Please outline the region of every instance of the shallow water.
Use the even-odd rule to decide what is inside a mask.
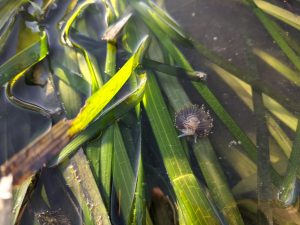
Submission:
[[[283,53],[251,10],[242,1],[234,0],[206,0],[165,0],[166,9],[188,34],[212,51],[225,59],[228,63],[236,66],[250,74],[261,87],[267,87],[268,94],[275,93],[272,97],[280,102],[292,115],[297,116],[300,112],[300,88],[291,82],[260,58],[263,54],[271,56],[295,71],[294,66]],[[259,217],[251,207],[260,198],[260,205],[265,200],[277,223],[282,224],[300,223],[300,218],[297,207],[286,209],[277,206],[277,190],[271,185],[270,180],[262,180],[256,173],[257,166],[245,156],[240,142],[231,135],[229,131],[213,112],[214,124],[213,132],[209,137],[231,190],[239,206],[246,224],[256,224]],[[259,120],[249,107],[243,102],[248,96],[244,92],[240,95],[232,89],[231,85],[236,84],[231,81],[225,82],[223,78],[228,74],[209,63],[193,49],[185,46],[179,46],[196,70],[202,71],[208,74],[206,83],[232,117],[251,139],[255,143],[259,141],[267,146],[256,146],[258,150],[262,147],[269,149],[272,164],[282,176],[285,172],[288,164],[288,158],[273,138],[262,139],[258,132],[264,134],[268,133],[263,125],[264,120]],[[42,24],[50,36],[49,43],[51,50],[48,58],[34,68],[35,72],[42,75],[28,77],[19,79],[13,88],[12,92],[15,97],[47,109],[51,114],[66,108],[60,101],[61,95],[56,91],[59,86],[58,78],[54,76],[50,79],[54,69],[62,59],[72,59],[76,54],[67,47],[63,48],[58,35],[59,28],[65,20],[64,13],[70,1],[66,1],[57,8],[53,7],[47,15]],[[67,186],[60,170],[56,168],[42,170],[40,178],[36,183],[36,187],[23,215],[21,224],[26,225],[39,218],[47,215],[60,217],[67,224],[83,224],[83,218],[80,203],[76,201],[73,194]],[[0,163],[10,157],[48,129],[54,121],[38,113],[23,109],[14,105],[8,101],[4,87],[1,91],[0,110],[0,148],[6,153],[0,155]],[[149,120],[145,115],[142,119],[142,156],[144,164],[147,198],[154,202],[156,187],[174,201],[175,195],[166,170],[162,165],[163,161],[156,144]],[[88,12],[80,17],[82,24],[85,19],[92,23],[80,25],[70,32],[72,40],[82,45],[94,57],[100,68],[104,66],[106,42],[98,40],[104,30],[104,20],[100,20],[103,16],[103,7],[90,8]],[[138,124],[133,125],[129,123],[130,119],[126,118],[120,124],[120,129],[127,145],[131,145],[132,149],[128,154],[130,164],[136,177],[140,150]],[[112,218],[115,224],[125,224],[122,218],[118,198],[118,190],[113,189],[111,212]],[[200,105],[207,104],[191,86],[190,81],[181,79],[180,81],[192,103]],[[192,152],[186,152],[193,170],[202,186],[206,187],[205,179]],[[284,8],[296,13],[300,11],[300,4],[296,1],[290,1],[286,3],[282,1],[272,1]],[[292,141],[295,137],[295,133],[288,122],[283,124],[278,115],[274,119]],[[268,164],[263,162],[268,155],[259,154],[260,174],[270,179]],[[73,117],[75,111],[83,105],[86,95],[79,93],[79,102],[71,113],[67,111],[59,118],[66,116]],[[287,34],[296,39],[300,36],[298,31],[288,26],[278,22],[285,29]],[[6,48],[0,55],[5,59],[14,54],[16,50]],[[119,66],[127,58],[123,48],[119,53],[118,60]],[[79,70],[78,65],[67,65],[74,74]],[[79,29],[88,25],[88,29],[81,33]],[[40,198],[43,193],[47,193],[47,200]],[[40,224],[52,224],[48,221],[44,223],[41,219]],[[278,105],[273,106],[273,110],[278,110]],[[267,208],[264,212],[268,216],[269,212]],[[130,132],[133,137],[125,136]],[[270,107],[265,111],[270,114]],[[137,154],[133,151],[138,148]],[[12,39],[12,43],[18,42]]]

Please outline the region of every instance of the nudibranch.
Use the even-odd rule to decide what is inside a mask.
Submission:
[[[206,111],[205,112],[205,107],[203,104],[200,108],[198,105],[192,105],[183,108],[176,113],[175,116],[175,125],[176,127],[182,134],[177,137],[191,136],[195,136],[194,137],[195,144],[197,140],[197,137],[207,137],[211,132],[212,127],[213,129],[213,119],[210,114],[208,110]]]

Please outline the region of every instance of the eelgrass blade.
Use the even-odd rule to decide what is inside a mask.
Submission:
[[[281,148],[284,153],[287,157],[290,157],[292,146],[292,142],[283,130],[275,120],[270,114],[266,114],[266,118],[268,126],[269,131],[270,133],[277,143]]]
[[[116,42],[114,39],[113,41],[109,41],[107,44],[107,50],[105,66],[105,71],[104,71],[106,76],[109,76],[106,79],[107,79],[115,74],[116,69],[116,65],[117,47]],[[105,78],[103,79],[105,80]]]
[[[294,50],[290,47],[285,39],[282,35],[280,30],[279,30],[277,25],[273,20],[269,18],[269,16],[265,14],[262,10],[258,8],[254,5],[253,0],[243,0],[248,3],[247,5],[252,9],[254,13],[274,40],[284,53],[294,65],[297,69],[299,72],[300,70],[300,56],[297,55]]]
[[[85,151],[88,158],[96,181],[108,210],[110,210],[110,205],[111,183],[112,160],[113,154],[113,141],[112,143],[114,132],[114,127],[112,124],[108,129],[104,130],[103,134],[94,141],[89,143],[88,144]]]
[[[73,12],[67,20],[64,27],[62,29],[61,34],[61,38],[62,42],[68,44],[69,46],[73,46],[79,50],[84,58],[84,59],[86,63],[86,68],[88,68],[82,72],[88,73],[88,77],[89,77],[91,81],[91,85],[92,93],[96,92],[102,84],[101,76],[97,73],[96,67],[93,62],[96,60],[92,60],[90,55],[80,44],[73,41],[70,37],[70,29],[72,25],[76,20],[77,17],[90,5],[95,3],[95,1],[93,0],[89,0],[81,3],[77,5]]]
[[[89,125],[85,130],[80,133],[66,146],[62,150],[49,164],[50,167],[55,166],[59,164],[65,160],[69,156],[73,153],[83,144],[87,141],[94,137],[100,131],[105,128],[126,113],[136,105],[142,98],[144,93],[146,81],[147,81],[146,76],[141,75],[141,79],[137,88],[131,91],[120,99],[107,108],[104,109],[96,120]]]
[[[82,103],[80,95],[73,86],[69,85],[61,80],[58,80],[57,85],[58,90],[60,99],[63,103],[64,110],[65,114],[68,119],[74,118],[78,113],[81,107]],[[70,81],[69,84],[74,84],[75,79],[73,78],[74,74],[69,72],[73,69],[77,68],[77,64],[78,62],[74,60],[76,53],[74,50],[66,46],[64,46],[64,52],[59,56],[60,60],[54,59],[52,62],[52,67],[55,74],[60,73],[64,75]],[[62,68],[66,67],[69,70],[65,70]]]
[[[196,71],[188,71],[184,69],[177,66],[171,65],[146,58],[144,58],[142,63],[144,67],[157,71],[162,72],[167,75],[175,76],[179,78],[180,79],[184,80],[188,79],[194,81],[205,81],[207,76],[204,72]]]
[[[212,146],[208,139],[204,139],[202,140],[198,140],[193,146],[193,151],[198,163],[205,178],[205,180],[208,186],[213,198],[215,201],[219,209],[227,220],[229,224],[233,224],[240,225],[244,224],[244,223],[238,208],[237,209],[237,204],[228,186],[225,176],[212,147]]]
[[[235,138],[240,140],[244,150],[250,159],[255,162],[257,159],[257,154],[255,146],[249,138],[226,111],[218,100],[206,85],[202,83],[198,82],[191,82],[195,88],[216,114],[219,118],[226,126]],[[179,66],[191,72],[193,69],[189,63],[182,54],[176,47],[172,42],[172,41],[164,36],[164,32],[157,24],[153,22],[152,15],[148,12],[143,12],[146,13],[140,16],[150,29],[160,41],[160,43],[175,61]],[[275,171],[272,171],[273,182],[278,185],[280,177]],[[135,4],[134,7],[138,7]],[[159,38],[163,36],[164,38]]]
[[[256,162],[256,149],[254,145],[248,137],[244,133],[239,127],[236,123],[226,111],[218,100],[205,84],[197,82],[192,82],[192,83],[196,89],[205,100],[220,119],[228,128],[233,135],[239,140],[241,141],[245,151],[252,160]],[[152,21],[155,21],[149,11],[144,10],[142,15],[140,15],[143,20],[160,41],[161,44],[164,48],[170,55],[175,61],[178,65],[188,71],[194,71],[190,64],[183,55],[172,42],[170,39],[164,36],[164,33],[157,24]],[[139,5],[137,4],[133,6],[139,10]]]
[[[145,37],[141,42],[137,50],[134,54],[125,64],[99,91],[95,92],[92,96],[88,98],[85,105],[81,110],[81,111],[73,121],[72,126],[69,131],[69,135],[73,135],[83,130],[100,112],[106,105],[114,96],[128,79],[132,73],[136,68],[139,64],[142,57],[147,47],[149,42],[148,37]],[[95,108],[95,104],[97,105]]]
[[[2,0],[0,3],[0,16],[1,14],[0,23],[0,31],[9,19],[10,21],[17,13],[20,7],[24,4],[30,1],[28,0]]]
[[[258,0],[253,0],[257,7],[264,11],[265,12],[286,23],[290,25],[299,30],[300,30],[300,16],[299,16],[296,14],[277,6],[266,1]]]
[[[283,97],[280,93],[272,87],[267,85],[267,84],[261,82],[257,79],[255,78],[256,76],[252,74],[247,71],[241,69],[230,63],[224,58],[213,52],[197,41],[193,40],[193,45],[196,50],[203,56],[207,59],[206,63],[209,64],[213,63],[214,64],[223,69],[227,71],[248,84],[252,86],[255,86],[256,88],[269,96],[272,96],[276,101],[294,111],[299,111],[300,107],[296,106],[293,102],[297,100],[295,99],[292,101]]]
[[[9,160],[6,164],[1,167],[1,174],[4,175],[9,173],[13,173],[14,177],[14,182],[21,182],[29,176],[34,172],[39,169],[52,157],[56,154],[65,146],[69,143],[72,136],[68,133],[73,127],[69,128],[70,121],[67,122],[63,120],[57,124],[56,129],[52,129],[49,133],[39,138],[32,146],[30,145],[24,148],[24,150],[17,154]],[[119,76],[123,75],[129,77],[133,70],[138,64],[138,60],[140,59],[143,48],[139,48],[139,51],[131,58],[131,62],[127,67],[126,65],[121,68],[119,72]],[[112,83],[108,82],[107,89],[111,90],[110,87],[113,86],[113,95],[110,96],[111,99],[115,93],[121,88],[122,84],[118,83]],[[14,166],[20,163],[14,164],[20,160],[27,163],[28,166],[26,170],[21,169],[20,166]],[[26,157],[28,154],[41,159],[36,163],[31,161],[31,158]],[[102,108],[100,110],[108,103],[107,97],[102,105],[98,102]],[[84,115],[87,116],[92,116],[97,117],[98,111],[95,115]],[[101,88],[100,92],[100,96],[96,97],[97,98],[102,97]],[[126,77],[121,78],[125,83]],[[92,129],[94,133],[96,129],[95,126]],[[94,119],[88,118],[90,121]],[[57,128],[59,132],[55,132]],[[95,98],[91,97],[92,101]],[[135,67],[131,66],[135,64]],[[99,111],[99,108],[95,110]],[[86,127],[89,124],[85,124]],[[90,105],[88,108],[93,106]]]
[[[43,59],[48,54],[47,37],[45,32],[43,32],[40,37],[40,40],[39,40],[30,46],[21,51],[0,66],[0,85],[4,84],[17,75]]]
[[[235,76],[227,71],[214,64],[209,64],[209,67],[213,69],[219,77],[227,83],[238,95],[249,108],[253,110],[253,107],[251,99],[252,93],[251,86],[239,79]],[[297,122],[297,118],[280,104],[272,98],[269,96],[265,94],[263,94],[263,98],[265,107],[276,117],[289,127],[294,131],[296,130]],[[242,92],[244,94],[238,94]]]
[[[69,35],[70,29],[73,23],[80,14],[86,8],[90,5],[95,3],[95,0],[88,0],[80,2],[77,6],[76,4],[76,6],[68,16],[68,18],[66,18],[66,22],[62,28],[61,31],[61,39],[62,43],[72,46],[72,44],[69,38]]]
[[[155,3],[151,2],[150,2],[148,6],[147,4],[141,1],[133,4],[134,8],[141,14],[145,16],[147,16],[147,14],[151,14],[151,18],[156,24],[160,29],[164,30],[165,34],[171,39],[178,42],[186,44],[191,44],[189,39],[185,34],[177,23],[172,19],[170,15],[169,15],[164,11],[158,7]]]
[[[273,88],[273,87],[261,82],[255,78],[255,76],[247,71],[242,70],[230,63],[224,58],[215,53],[207,48],[202,44],[195,40],[187,36],[173,19],[167,14],[161,10],[157,10],[158,7],[151,3],[149,3],[154,9],[150,9],[145,3],[133,3],[134,8],[139,12],[141,17],[154,33],[161,33],[160,35],[169,36],[170,32],[165,32],[162,35],[162,31],[173,29],[172,36],[173,40],[179,40],[175,37],[181,36],[181,38],[185,38],[185,42],[189,42],[189,45],[193,46],[198,52],[210,61],[227,70],[239,78],[251,85],[255,85],[258,89],[267,94],[275,99],[283,105],[287,105],[291,109],[295,111],[300,111],[300,107],[299,107],[292,103],[297,100],[292,101],[289,99],[285,98]],[[291,52],[291,59],[292,57],[296,63],[296,56],[295,58]],[[155,21],[155,23],[151,24],[147,21]],[[164,20],[159,20],[160,17],[164,18]],[[188,71],[190,70],[181,66],[183,68]],[[168,24],[173,24],[173,26],[168,26]],[[183,43],[180,40],[179,43]],[[161,29],[161,31],[158,30]]]
[[[6,22],[5,27],[2,28],[3,31],[0,34],[0,53],[1,53],[4,46],[5,46],[6,42],[8,39],[15,24],[16,24],[15,22],[15,18],[11,18],[10,20]]]
[[[16,224],[18,220],[19,220],[22,213],[20,213],[24,204],[26,199],[25,200],[26,194],[27,196],[30,188],[31,188],[30,186],[32,183],[32,178],[30,177],[18,187],[14,190],[13,197],[13,208],[12,213],[11,224]]]
[[[277,24],[275,24],[275,26],[278,31],[281,35],[286,41],[291,48],[295,51],[297,55],[300,55],[300,46],[297,40],[298,39],[296,39]]]
[[[91,166],[95,172],[94,175],[96,181],[99,187],[101,193],[104,199],[104,201],[109,212],[110,212],[111,200],[112,173],[113,148],[114,132],[115,126],[113,122],[103,133],[101,137],[97,137],[96,141],[92,143],[88,143],[86,147],[87,158],[88,158]],[[107,43],[107,48],[104,74],[102,74],[102,79],[105,83],[112,76],[116,73],[116,45],[115,41],[111,41]],[[107,7],[106,15],[108,19],[112,17],[111,12]],[[98,83],[98,86],[102,86],[102,84]]]
[[[299,169],[300,147],[300,123],[298,122],[295,139],[294,138],[292,149],[289,160],[289,164],[284,178],[281,185],[278,195],[278,198],[280,202],[286,206],[288,206],[292,204],[296,201],[296,197],[295,193],[297,192],[296,186],[296,182],[297,176]]]
[[[144,174],[143,163],[141,158],[139,161],[138,175],[137,186],[135,193],[135,196],[133,208],[133,214],[131,224],[134,225],[142,225],[147,224],[146,220],[149,223],[151,223],[151,219],[147,217],[146,204],[145,191]]]
[[[198,139],[196,143],[192,144],[193,152],[200,167],[213,199],[216,204],[218,209],[222,212],[224,216],[230,224],[242,225],[243,221],[227,183],[225,176],[212,146],[207,137],[202,139]],[[164,74],[158,73],[158,78],[159,82],[163,89],[172,107],[175,111],[179,111],[185,105],[192,105],[187,95],[175,77],[169,77]]]
[[[112,211],[112,221],[116,224],[120,216],[122,217],[125,224],[130,224],[131,216],[134,205],[134,197],[136,186],[137,178],[137,174],[135,166],[137,162],[139,165],[140,155],[140,143],[137,143],[137,146],[127,146],[120,129],[119,125],[115,125],[114,134],[114,147],[113,170],[113,187],[118,200],[116,201],[112,200],[112,207],[119,210],[119,212]],[[135,155],[133,159],[131,158],[132,152],[133,151]],[[138,134],[139,137],[141,134]]]
[[[256,192],[257,188],[257,181],[258,181],[257,177],[257,173],[253,173],[252,175],[242,178],[232,189],[232,193],[238,198],[241,196],[245,195],[244,194]]]
[[[176,196],[178,208],[181,212],[180,214],[182,217],[178,219],[183,223],[190,224],[219,224],[218,220],[214,214],[213,210],[201,187],[193,173],[190,167],[184,151],[178,138],[171,118],[164,102],[153,74],[149,73],[149,80],[146,86],[146,92],[143,100],[143,104],[147,114],[164,162],[165,167],[174,189]]]
[[[85,220],[90,221],[84,224],[100,224],[107,225],[111,224],[108,214],[96,184],[89,166],[85,156],[81,149],[70,161],[70,165],[65,168],[61,168],[64,177],[69,187],[73,193],[76,197],[79,203],[84,211],[85,215]]]
[[[295,123],[294,120],[295,120],[294,116],[273,100],[269,97],[263,94],[262,97],[263,97],[264,105],[268,110],[269,112],[264,112],[266,113],[267,125],[270,133],[282,148],[282,149],[287,156],[290,152],[291,146],[285,134],[278,124],[273,118],[273,115],[275,115],[282,121],[287,125],[293,128]],[[214,64],[209,65],[216,73],[237,95],[245,104],[247,107],[253,111],[252,90],[251,86],[250,86],[233,75]],[[271,116],[270,111],[273,114]],[[274,153],[274,151],[271,152]]]
[[[126,8],[126,4],[127,4],[126,0],[112,0],[106,5],[110,5],[108,7],[112,9],[113,9],[113,11],[114,15],[118,18],[123,14]]]
[[[256,124],[256,145],[258,149],[257,170],[257,185],[258,207],[266,218],[269,224],[273,224],[272,211],[272,207],[271,202],[274,196],[270,187],[272,186],[271,175],[270,171],[271,167],[269,149],[269,139],[265,116],[265,111],[263,101],[262,93],[252,88],[253,92],[253,101],[254,109]],[[258,223],[262,225],[265,224],[265,219],[259,212]]]
[[[262,50],[258,49],[254,49],[253,51],[255,55],[256,55],[269,65],[271,67],[277,71],[283,76],[287,79],[291,81],[291,82],[299,87],[300,87],[300,73],[298,72],[296,72],[291,69],[279,60],[273,56]]]
[[[71,69],[67,67],[62,65],[59,65],[59,67],[55,69],[55,75],[63,82],[68,86],[72,87],[75,90],[85,95],[85,96],[89,96],[91,91],[90,90],[90,84],[83,78],[73,71],[69,70]]]

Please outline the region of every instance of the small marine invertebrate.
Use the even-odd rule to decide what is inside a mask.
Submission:
[[[208,136],[213,126],[213,118],[210,116],[209,111],[205,111],[205,108],[203,104],[200,108],[198,105],[190,105],[192,106],[185,107],[175,114],[175,124],[176,128],[183,133],[177,137],[192,136],[194,136],[195,143],[197,141],[197,137],[204,137]]]

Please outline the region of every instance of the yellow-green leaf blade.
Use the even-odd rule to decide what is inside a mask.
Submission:
[[[148,44],[148,37],[145,37],[142,41],[138,48],[136,52],[125,64],[103,87],[87,99],[86,104],[76,118],[72,121],[72,126],[69,131],[70,135],[73,135],[83,130],[90,122],[94,120],[94,119],[116,94],[128,79],[134,70],[137,66]]]

